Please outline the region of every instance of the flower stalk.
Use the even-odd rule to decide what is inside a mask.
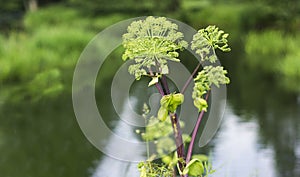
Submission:
[[[228,84],[230,79],[226,76],[227,72],[223,67],[215,65],[217,59],[214,49],[218,49],[225,52],[230,51],[227,42],[228,34],[214,26],[209,26],[204,29],[200,29],[189,43],[185,41],[183,33],[178,30],[178,25],[162,17],[154,17],[150,16],[145,19],[132,22],[128,27],[127,32],[123,36],[123,44],[125,51],[122,56],[123,61],[132,60],[135,62],[128,68],[129,73],[134,76],[136,80],[140,80],[144,75],[153,79],[149,82],[148,87],[154,85],[162,97],[160,101],[160,106],[157,115],[149,118],[149,124],[154,126],[147,126],[145,132],[141,134],[144,140],[156,142],[157,155],[162,155],[162,165],[154,163],[153,159],[139,165],[139,169],[141,172],[141,177],[152,176],[177,176],[175,168],[177,164],[179,174],[183,177],[194,176],[202,176],[204,173],[211,174],[210,169],[207,168],[207,159],[200,155],[192,155],[193,148],[198,131],[205,113],[208,107],[207,103],[212,85],[218,87],[222,84]],[[182,88],[180,93],[172,93],[169,88],[166,76],[169,73],[168,62],[180,62],[179,55],[179,51],[186,49],[189,46],[200,57],[200,61]],[[184,102],[184,94],[192,80],[195,82],[192,95],[194,101],[194,105],[199,111],[198,117],[191,137],[181,132],[184,125],[179,119],[178,114],[176,113],[178,106]],[[186,136],[191,140],[186,154],[183,140]],[[206,66],[195,76],[203,62],[211,63]],[[177,156],[168,154],[176,148]],[[172,133],[174,138],[169,137]]]
[[[192,153],[193,148],[196,137],[197,134],[205,112],[203,109],[199,114],[198,119],[197,117],[197,121],[192,134],[191,140],[189,145],[187,154],[186,159],[186,163],[189,163],[191,159]],[[210,92],[209,91],[206,95],[206,101],[208,101],[209,96]]]

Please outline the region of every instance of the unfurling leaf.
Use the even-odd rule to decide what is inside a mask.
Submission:
[[[204,167],[202,162],[196,159],[192,159],[187,165],[184,169],[183,172],[183,174],[187,174],[191,176],[199,176],[203,174],[204,172]]]
[[[200,161],[204,162],[209,160],[208,156],[203,154],[196,154],[192,156],[192,159],[196,159]]]
[[[169,106],[171,99],[171,95],[166,95],[161,98],[160,103],[161,107],[169,108],[167,107]]]
[[[169,115],[168,114],[168,112],[170,112],[174,113],[176,111],[177,107],[183,103],[184,99],[184,95],[180,93],[174,94],[175,93],[171,93],[171,94],[163,96],[160,101],[160,105],[161,105],[160,109],[159,109],[157,117],[160,119],[158,120],[164,121],[166,118],[165,114]]]
[[[160,121],[165,121],[166,120],[168,116],[168,112],[167,108],[161,106],[158,112],[158,115],[157,116]]]

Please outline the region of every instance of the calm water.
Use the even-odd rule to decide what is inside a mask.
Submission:
[[[228,97],[226,109],[221,127],[213,140],[205,148],[195,150],[204,153],[210,153],[213,161],[213,166],[217,171],[213,177],[300,177],[300,106],[297,102],[297,95],[287,94],[272,84],[271,79],[262,75],[258,72],[249,70],[241,65],[235,66],[225,63],[231,73],[232,82],[228,88]],[[135,163],[130,164],[105,156],[89,143],[80,130],[73,112],[71,98],[69,94],[57,100],[42,100],[37,103],[24,102],[20,104],[14,104],[6,103],[1,100],[0,117],[0,176],[7,177],[60,177],[101,177],[138,176]],[[116,114],[110,105],[111,101],[102,95],[109,95],[110,91],[107,86],[111,81],[107,78],[98,89],[97,97],[99,109],[103,110],[106,123],[115,131],[122,133],[134,129],[119,121]],[[126,135],[136,139],[136,135],[130,133]],[[136,95],[147,95],[143,90]]]

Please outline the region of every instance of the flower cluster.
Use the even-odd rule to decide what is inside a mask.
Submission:
[[[202,61],[208,60],[212,63],[214,63],[217,59],[216,55],[214,55],[214,50],[212,49],[219,49],[224,52],[226,52],[232,50],[228,47],[227,40],[228,34],[221,30],[220,30],[215,26],[209,26],[204,29],[200,29],[193,37],[193,40],[191,46],[192,50],[195,50],[196,54],[200,56]]]
[[[169,21],[164,17],[159,17],[157,18],[150,16],[144,20],[140,20],[132,22],[128,28],[127,33],[123,35],[123,44],[125,51],[122,57],[123,60],[127,60],[130,59],[135,61],[135,63],[129,67],[129,73],[135,76],[138,81],[142,75],[147,75],[148,71],[152,77],[154,72],[161,74],[168,74],[168,70],[167,61],[174,61],[178,62],[180,61],[178,57],[179,55],[178,50],[182,50],[187,47],[187,42],[183,40],[184,35],[180,32],[178,32],[178,26],[175,24]]]
[[[211,88],[212,84],[218,87],[222,84],[228,84],[230,81],[228,77],[226,76],[227,72],[227,71],[222,68],[224,67],[218,66],[215,67],[211,66],[205,66],[202,71],[199,72],[197,76],[194,80],[195,81],[195,85],[193,91],[192,97],[194,100],[194,104],[199,110],[199,112],[203,110],[203,111],[207,111],[208,106],[207,102],[203,97]]]

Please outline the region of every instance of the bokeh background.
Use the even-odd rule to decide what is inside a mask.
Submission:
[[[231,83],[228,87],[228,100],[223,123],[214,140],[202,149],[196,147],[195,151],[210,155],[216,172],[214,176],[247,177],[253,176],[266,177],[300,177],[300,1],[296,0],[101,0],[0,0],[0,171],[0,177],[85,177],[92,176],[106,177],[110,170],[120,171],[121,176],[131,176],[121,165],[113,169],[102,167],[106,157],[88,142],[80,130],[73,112],[71,95],[72,79],[74,68],[82,50],[95,35],[106,27],[122,20],[139,16],[155,15],[164,16],[182,21],[197,29],[214,24],[230,34],[229,42],[233,50],[227,54],[218,54],[222,63],[229,72]],[[104,95],[110,95],[110,86],[113,75],[122,62],[121,58],[122,46],[109,56],[105,69],[101,71],[101,77],[97,81],[97,102],[112,129],[116,128],[118,119],[109,99]],[[144,92],[136,92],[132,95],[143,96]],[[187,62],[191,69],[196,62]]]

